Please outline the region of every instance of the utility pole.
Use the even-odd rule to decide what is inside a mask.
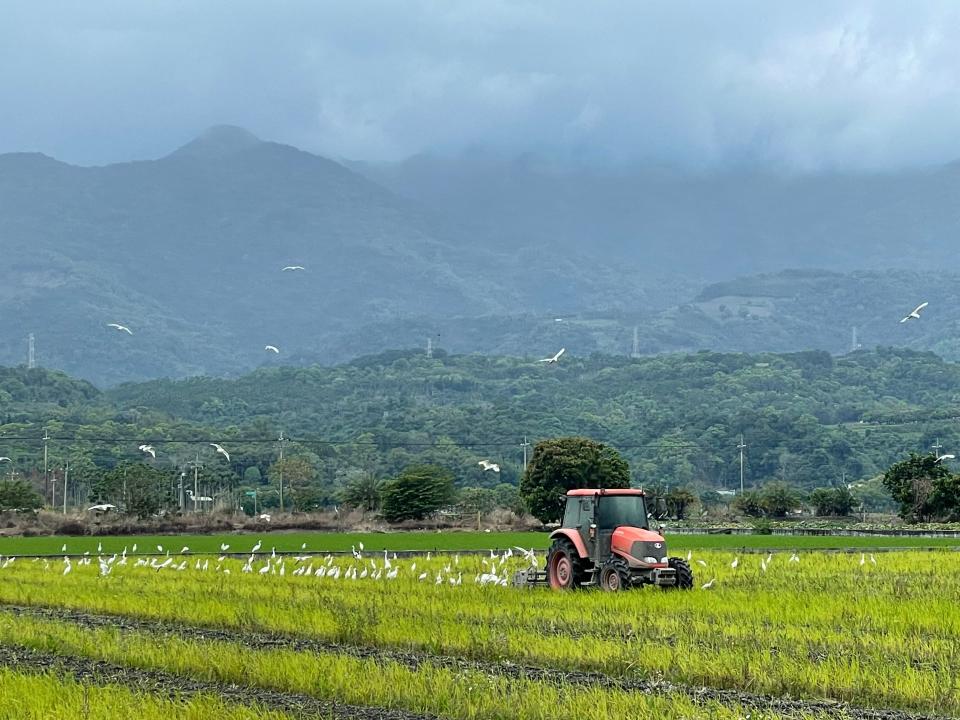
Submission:
[[[67,511],[67,494],[68,486],[69,464],[69,459],[67,459],[65,463],[64,475],[63,482],[63,514],[65,515]]]
[[[428,337],[427,341],[426,356],[428,359],[433,357],[433,350],[432,337]]]
[[[283,431],[281,430],[279,437],[279,491],[280,513],[284,511],[283,477],[283,471],[284,467],[283,463],[284,457],[284,442]],[[428,352],[429,350],[429,344],[428,346]]]
[[[525,473],[528,465],[528,449],[530,445],[525,435],[523,441],[520,445],[523,451],[523,469]]]
[[[639,330],[638,326],[634,326],[633,331],[633,339],[631,357],[635,359],[640,358]]]
[[[737,447],[740,454],[739,458],[740,464],[740,494],[744,494],[744,450],[748,447],[744,442],[743,436],[741,433],[739,443]]]
[[[858,331],[856,326],[853,326],[852,329],[851,348],[851,352],[855,352],[861,348],[858,338]]]
[[[187,467],[192,467],[193,471],[194,487],[192,495],[194,509],[193,507],[194,512],[198,512],[199,482],[199,469],[203,467],[199,459],[199,449],[196,453],[196,459],[187,463]],[[181,502],[185,504],[183,497],[183,483],[186,474],[182,472],[181,475]]]
[[[931,447],[934,451],[935,457],[940,458],[940,451],[943,447],[938,437],[935,442]]]
[[[54,471],[51,478],[51,508],[56,508],[56,472]]]
[[[27,365],[28,369],[35,369],[36,365],[35,348],[35,337],[33,333],[29,333],[28,338],[28,352]]]
[[[198,506],[198,502],[197,498],[199,493],[198,490],[198,473],[200,464],[199,461],[199,451],[197,451],[196,460],[194,464],[194,488],[193,497],[194,511],[196,514]]]
[[[49,435],[47,430],[45,427],[43,439],[44,447],[44,498],[48,497],[49,489],[48,460],[48,447]]]

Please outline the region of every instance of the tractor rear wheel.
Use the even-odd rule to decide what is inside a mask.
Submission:
[[[693,588],[694,580],[692,571],[687,561],[682,558],[676,557],[671,557],[668,561],[669,567],[675,570],[676,574],[676,584],[672,586],[663,586],[663,589],[675,589],[688,590]]]
[[[547,561],[547,571],[550,588],[563,590],[575,588],[581,584],[584,574],[582,561],[574,545],[568,540],[564,538],[556,538],[549,551]]]
[[[627,565],[623,560],[617,559],[611,559],[604,563],[600,571],[599,582],[601,588],[606,591],[615,592],[629,588],[629,569]]]

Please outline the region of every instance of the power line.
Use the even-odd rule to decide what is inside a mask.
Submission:
[[[222,436],[178,438],[155,438],[112,436],[50,435],[43,437],[20,435],[0,435],[0,443],[9,441],[41,443],[45,441],[67,443],[87,443],[108,444],[143,443],[159,445],[166,444],[204,444],[213,443],[270,444],[278,443],[276,438],[252,437],[226,437]],[[351,446],[363,446],[389,448],[430,447],[513,447],[517,442],[511,439],[475,441],[464,440],[418,441],[333,440],[305,437],[284,437],[284,442],[305,445]],[[637,443],[621,444],[608,440],[598,440],[619,449],[683,449],[700,450],[701,446],[695,443]]]

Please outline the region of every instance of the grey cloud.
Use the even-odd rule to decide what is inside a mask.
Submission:
[[[136,3],[92,0],[88,3],[23,2],[7,8],[0,30],[0,151],[40,150],[72,162],[99,163],[161,155],[214,123],[240,124],[260,135],[329,155],[367,160],[394,159],[429,150],[453,153],[478,144],[506,152],[574,153],[606,162],[647,160],[708,167],[751,162],[800,170],[826,168],[874,169],[949,161],[960,156],[960,140],[954,130],[960,119],[960,13],[952,2],[814,2],[792,5],[755,0],[720,3],[683,2],[448,0],[441,2],[277,2]]]

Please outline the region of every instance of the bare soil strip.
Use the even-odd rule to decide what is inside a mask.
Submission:
[[[785,716],[814,713],[851,720],[950,720],[945,716],[917,713],[895,709],[859,707],[828,699],[793,699],[711,687],[687,685],[655,679],[622,678],[594,672],[566,671],[559,669],[520,665],[509,662],[494,663],[419,652],[405,652],[386,648],[345,645],[314,639],[253,631],[203,627],[127,616],[88,613],[64,608],[0,605],[0,612],[71,622],[87,628],[145,632],[173,636],[194,641],[210,640],[228,642],[255,649],[281,649],[320,654],[333,653],[380,662],[394,662],[415,671],[422,664],[462,671],[478,671],[491,676],[502,676],[558,685],[567,684],[641,693],[679,694],[701,703],[713,701],[780,713]],[[343,717],[395,717],[384,715],[343,715]],[[418,717],[398,712],[397,718]],[[280,697],[290,697],[280,692]]]
[[[225,702],[283,712],[297,718],[319,717],[337,720],[437,720],[433,716],[375,707],[362,707],[323,701],[311,696],[267,690],[263,688],[201,681],[162,671],[122,666],[87,658],[46,653],[30,649],[0,645],[0,665],[19,672],[36,673],[52,672],[59,676],[67,675],[84,684],[97,686],[120,685],[136,692],[155,694],[178,700],[201,694],[217,696]]]

